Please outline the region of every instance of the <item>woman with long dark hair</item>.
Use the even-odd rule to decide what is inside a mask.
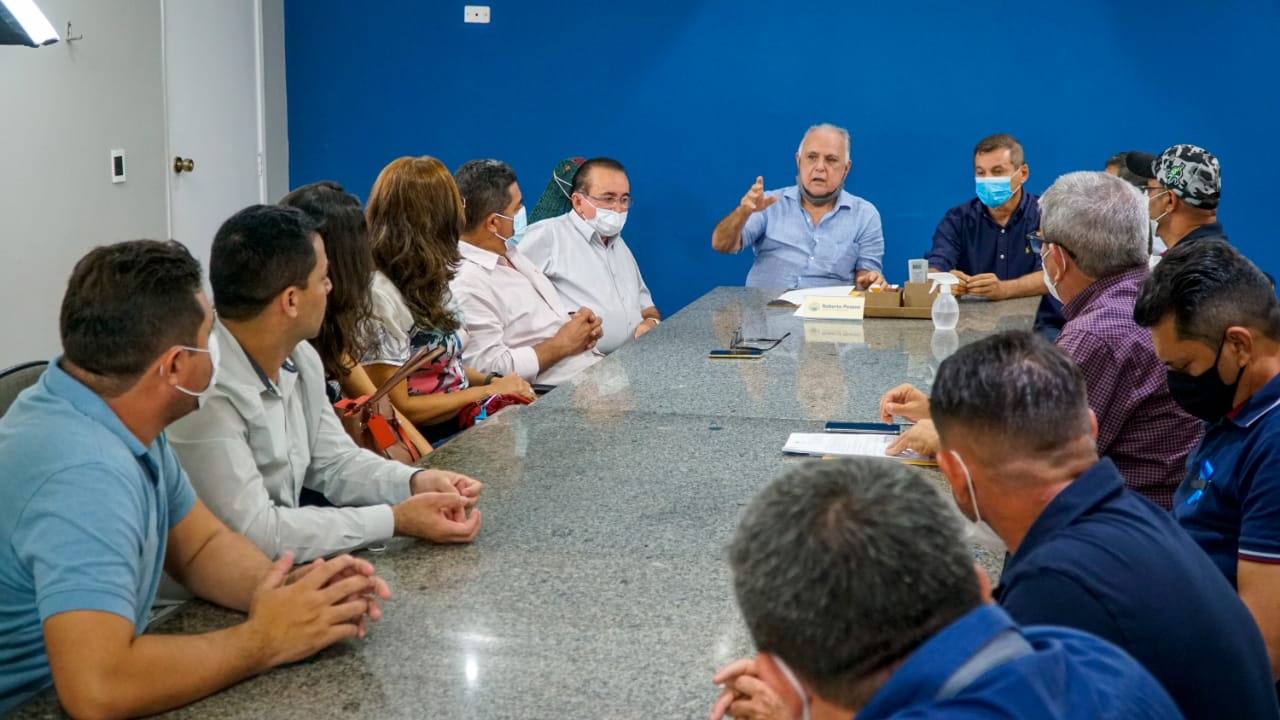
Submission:
[[[324,319],[318,335],[310,341],[320,356],[329,385],[330,400],[335,402],[343,397],[358,397],[372,394],[377,388],[355,358],[364,357],[370,345],[368,333],[371,326],[372,306],[370,289],[373,267],[364,212],[358,200],[336,182],[322,181],[297,188],[282,198],[279,204],[300,208],[320,224],[317,230],[324,241],[332,288],[328,296]],[[401,415],[400,421],[421,455],[430,452],[431,446],[411,422]]]

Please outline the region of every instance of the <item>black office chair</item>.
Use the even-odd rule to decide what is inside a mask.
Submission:
[[[35,384],[47,366],[47,361],[35,361],[21,364],[11,367],[0,372],[0,416],[3,416],[21,391]]]

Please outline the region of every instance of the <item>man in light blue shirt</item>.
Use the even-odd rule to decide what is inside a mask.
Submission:
[[[766,192],[760,176],[736,208],[714,228],[712,247],[721,253],[736,253],[749,246],[757,256],[745,282],[749,287],[796,288],[855,284],[862,288],[883,282],[882,263],[884,244],[880,216],[873,204],[842,189],[851,165],[848,130],[827,124],[812,126],[806,133],[797,152],[797,185]]]
[[[0,500],[0,716],[53,684],[64,707],[72,716],[129,716],[153,714],[185,704],[274,666],[304,658],[340,639],[363,635],[364,618],[380,615],[374,596],[390,597],[369,563],[343,556],[302,569],[286,582],[294,554],[286,552],[274,564],[243,537],[228,530],[198,501],[163,432],[168,423],[194,410],[213,382],[218,347],[209,340],[214,317],[202,291],[199,263],[177,242],[134,241],[95,249],[75,267],[61,310],[62,356],[54,360],[36,385],[23,392],[0,420],[0,460],[5,468]],[[163,569],[201,598],[249,613],[247,622],[204,635],[142,635]]]

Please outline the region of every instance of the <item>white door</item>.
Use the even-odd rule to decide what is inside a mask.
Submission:
[[[264,135],[262,89],[262,54],[260,0],[162,0],[163,20],[169,189],[169,236],[187,245],[201,261],[207,279],[210,248],[215,231],[227,217],[247,205],[266,201],[263,159]],[[191,162],[191,170],[174,171],[176,158]]]

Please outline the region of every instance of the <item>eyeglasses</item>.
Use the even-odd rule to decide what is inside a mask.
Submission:
[[[1073,261],[1078,258],[1071,249],[1061,243],[1050,240],[1046,240],[1038,231],[1026,234],[1026,238],[1030,248],[1038,254],[1042,254],[1042,248],[1047,245],[1059,245]]]
[[[633,198],[629,195],[624,195],[620,197],[609,195],[599,198],[589,195],[584,192],[579,192],[582,196],[590,201],[595,207],[616,210],[620,208],[624,211],[629,210],[633,203]]]
[[[768,338],[743,338],[740,326],[734,333],[731,340],[730,348],[736,350],[757,350],[763,352],[770,350],[776,347],[792,333],[788,332],[779,338],[774,339]],[[760,347],[748,344],[746,343],[771,343],[766,347]]]

